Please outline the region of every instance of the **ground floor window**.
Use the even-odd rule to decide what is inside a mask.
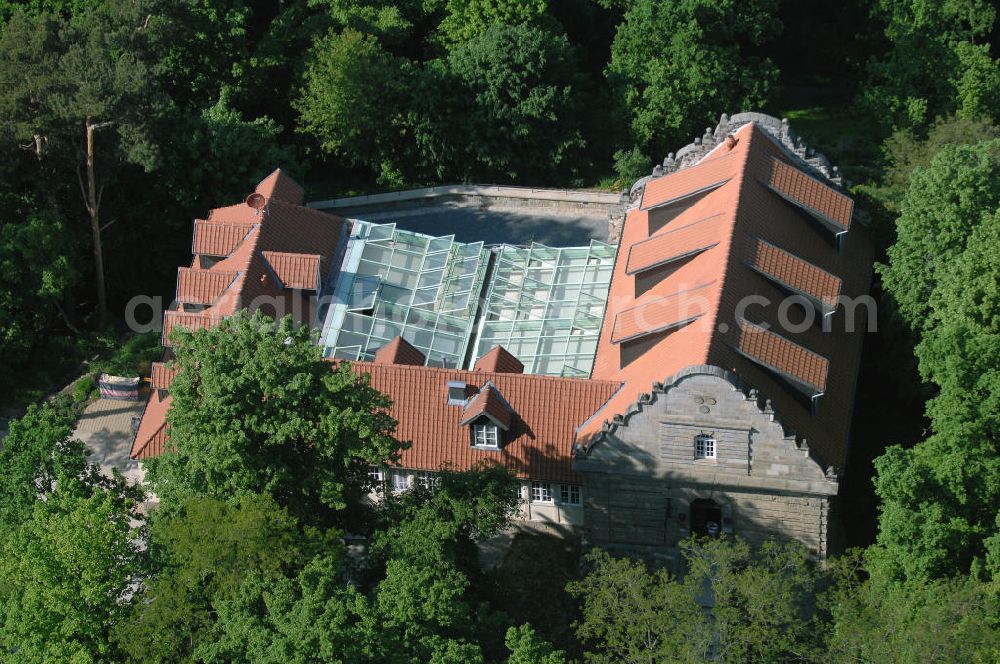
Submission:
[[[436,488],[439,482],[439,477],[437,473],[426,471],[418,471],[416,474],[416,483],[423,488],[432,490],[432,489]]]
[[[410,488],[411,482],[411,477],[409,473],[404,471],[392,471],[392,482],[393,490],[398,491],[404,491]]]
[[[384,480],[383,469],[377,466],[372,466],[369,468],[368,475],[369,481],[373,486],[377,488],[381,486]]]
[[[531,482],[531,501],[534,503],[552,503],[553,501],[551,486],[549,483],[537,482]]]
[[[570,485],[562,484],[560,487],[560,503],[568,505],[580,505],[582,492],[580,485]]]

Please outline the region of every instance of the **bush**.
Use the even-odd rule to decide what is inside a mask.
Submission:
[[[110,351],[110,354],[93,363],[93,367],[96,371],[115,375],[132,376],[148,373],[150,363],[159,360],[163,352],[161,344],[160,333],[156,331],[141,334],[137,334],[128,338],[119,344],[113,340],[103,340]]]
[[[93,375],[86,375],[75,382],[72,388],[72,399],[74,404],[80,404],[87,401],[96,387],[95,381]]]

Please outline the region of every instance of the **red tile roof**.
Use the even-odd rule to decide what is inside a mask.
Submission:
[[[466,425],[471,424],[481,417],[485,416],[506,431],[510,429],[511,424],[514,414],[509,405],[495,387],[491,384],[486,384],[471,398],[463,410],[461,424]]]
[[[795,292],[803,295],[821,304],[825,312],[836,308],[842,285],[842,280],[834,275],[794,255],[758,238],[752,238],[747,244],[747,265],[753,269]]]
[[[424,354],[401,336],[397,336],[389,342],[377,350],[375,354],[374,362],[380,364],[392,364],[421,366],[425,364],[426,358]]]
[[[524,365],[512,354],[503,347],[498,345],[475,361],[474,371],[509,373],[524,373]]]
[[[183,268],[179,269],[177,299],[183,303],[209,306],[200,311],[169,311],[164,315],[163,334],[164,344],[169,345],[170,332],[178,326],[193,330],[206,329],[244,307],[252,313],[260,310],[269,315],[291,314],[300,322],[313,325],[315,314],[313,297],[301,290],[313,290],[325,283],[339,242],[349,226],[344,219],[302,206],[302,188],[278,169],[257,185],[257,191],[269,199],[265,211],[255,210],[242,203],[211,210],[207,220],[196,220],[193,241],[194,255],[225,257],[205,269]],[[133,446],[133,456],[155,454],[146,450],[162,450],[151,443],[154,436],[165,436],[163,420],[171,399],[153,394],[148,405]],[[207,264],[196,259],[195,265]]]
[[[679,227],[672,223],[667,229],[629,247],[626,273],[631,275],[694,255],[715,246],[719,243],[725,219],[717,213],[705,218]]]
[[[457,470],[469,470],[481,461],[496,461],[519,477],[557,482],[580,483],[580,477],[570,469],[575,429],[606,402],[619,386],[618,382],[509,373],[491,373],[439,368],[377,364],[369,362],[350,362],[355,375],[369,375],[372,387],[388,395],[394,401],[389,413],[399,422],[396,437],[413,445],[402,453],[400,465],[407,468],[437,470],[446,464]],[[457,381],[476,386],[491,383],[516,413],[501,450],[487,450],[472,447],[468,429],[461,425],[466,410],[462,405],[448,406],[448,381]]]
[[[168,389],[179,371],[173,363],[153,362],[151,370],[151,387],[154,389]]]
[[[205,316],[199,313],[187,313],[180,311],[166,311],[164,317],[162,338],[164,345],[168,346],[172,345],[171,334],[175,328],[179,327],[192,331],[196,331],[212,327],[218,323],[221,318]]]
[[[219,257],[227,256],[245,239],[251,228],[252,224],[240,223],[225,223],[203,220],[195,220],[192,247],[192,254]]]
[[[698,164],[652,180],[645,184],[640,206],[629,211],[624,224],[592,377],[625,383],[604,408],[580,427],[577,440],[585,447],[599,441],[614,420],[659,384],[690,366],[712,365],[735,373],[746,384],[768,397],[786,427],[809,441],[810,449],[827,464],[842,467],[845,459],[864,321],[864,308],[852,313],[841,307],[829,315],[830,333],[815,324],[795,333],[781,328],[776,311],[790,289],[815,298],[825,305],[835,303],[834,293],[855,297],[868,293],[873,249],[863,228],[852,227],[841,239],[839,252],[831,242],[828,230],[807,225],[795,206],[802,206],[847,230],[853,205],[844,194],[776,159],[783,148],[763,130],[751,122],[735,132],[735,146],[720,145]],[[712,234],[682,246],[715,245],[672,267],[660,280],[650,284],[641,270],[678,254],[671,242],[661,239],[698,221],[713,218]],[[620,342],[684,319],[680,312],[670,310],[670,296],[704,283],[700,319],[638,345]],[[689,201],[665,227],[650,238],[650,208],[677,200]],[[803,402],[794,382],[825,392],[816,413]],[[772,332],[751,335],[747,325],[768,323]],[[856,333],[846,333],[848,315],[853,316]],[[767,305],[748,297],[766,298]]]
[[[320,287],[320,269],[321,257],[317,254],[301,254],[271,251],[263,251],[262,253],[268,265],[274,272],[284,287],[318,291]]]
[[[642,194],[641,208],[645,210],[669,204],[708,191],[721,185],[734,175],[732,162],[738,157],[731,152],[718,155],[712,155],[697,164],[674,173],[669,176],[655,179],[647,183]]]
[[[707,290],[711,284],[703,284],[693,288],[651,299],[645,298],[642,304],[617,313],[612,330],[611,343],[617,344],[680,326],[693,321],[706,314],[711,307],[710,294]]]
[[[830,362],[825,358],[777,334],[743,319],[739,322],[734,344],[736,349],[754,361],[770,369],[816,389],[818,393],[825,392]]]
[[[170,404],[170,396],[161,396],[160,390],[152,390],[148,400],[129,456],[134,459],[144,459],[154,457],[163,453],[167,441],[166,426],[166,417]]]
[[[849,197],[809,175],[777,158],[772,156],[761,165],[762,181],[778,195],[844,230],[850,229],[854,201]]]
[[[209,305],[214,303],[219,296],[226,291],[236,278],[238,273],[234,271],[190,268],[180,267],[178,273],[176,291],[177,302]]]
[[[257,185],[255,192],[263,195],[268,199],[276,199],[297,205],[302,205],[304,200],[304,189],[283,171],[279,167]]]

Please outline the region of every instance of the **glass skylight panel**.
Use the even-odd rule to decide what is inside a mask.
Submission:
[[[588,247],[552,248],[537,244],[526,247],[499,247],[494,276],[487,295],[485,319],[476,341],[475,357],[481,356],[497,345],[502,345],[520,359],[529,373],[581,376],[589,375],[595,353],[613,267],[615,247],[593,241]]]

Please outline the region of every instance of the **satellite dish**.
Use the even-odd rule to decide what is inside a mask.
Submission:
[[[263,195],[259,193],[252,193],[245,200],[246,205],[251,208],[258,211],[263,210],[267,204],[267,198]]]

